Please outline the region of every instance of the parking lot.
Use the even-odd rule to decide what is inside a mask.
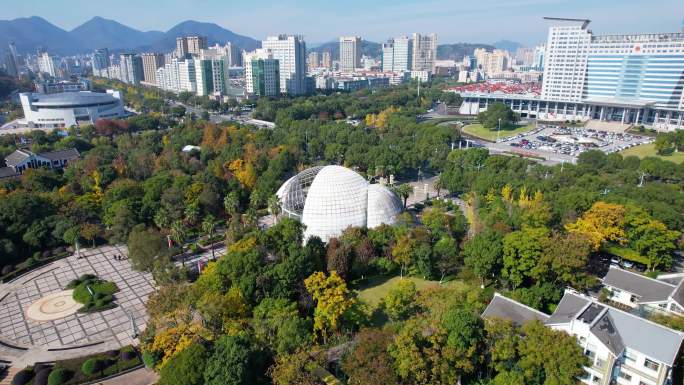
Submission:
[[[497,143],[507,143],[510,147],[550,154],[560,154],[575,157],[585,151],[592,149],[599,149],[606,153],[618,152],[631,147],[652,142],[653,138],[626,133],[619,133],[593,130],[582,127],[570,127],[566,128],[553,125],[539,125],[539,127],[529,132],[511,137],[502,139]]]

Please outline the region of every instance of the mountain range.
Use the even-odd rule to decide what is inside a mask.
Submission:
[[[68,32],[37,16],[10,20],[0,20],[0,53],[4,51],[10,42],[14,42],[19,53],[35,53],[38,48],[43,48],[52,54],[67,55],[88,53],[98,48],[107,48],[114,51],[153,52],[170,52],[175,48],[176,38],[180,36],[195,35],[207,36],[209,45],[230,42],[245,50],[252,50],[260,47],[260,41],[250,37],[241,35],[215,24],[190,20],[181,22],[165,32],[159,31],[142,31],[129,27],[118,22],[100,17],[95,17]],[[460,43],[439,45],[437,51],[437,59],[461,60],[465,55],[472,55],[474,49],[480,47],[491,49],[495,47],[507,49],[513,52],[522,45],[513,41],[502,40],[491,45],[483,44]],[[361,49],[363,55],[377,57],[381,55],[381,44],[363,39]],[[319,52],[329,51],[335,59],[339,57],[339,45],[337,41],[330,41],[309,50]]]
[[[10,42],[14,42],[19,53],[34,53],[39,48],[43,48],[52,54],[65,55],[87,53],[98,48],[108,48],[114,51],[127,50],[139,52],[148,51],[160,51],[167,52],[175,49],[176,37],[188,35],[198,35],[207,36],[209,45],[216,43],[222,44],[230,42],[246,50],[252,50],[260,46],[260,42],[250,37],[237,34],[229,30],[212,23],[199,22],[190,20],[182,22],[165,32],[157,31],[140,31],[124,25],[118,22],[100,17],[95,17],[70,31],[63,30],[40,17],[34,16],[26,18],[19,18],[12,20],[0,20],[0,47],[4,50]]]

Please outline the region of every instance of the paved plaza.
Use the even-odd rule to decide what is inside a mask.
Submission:
[[[154,282],[151,274],[133,271],[128,260],[115,260],[114,255],[127,255],[126,246],[105,246],[97,248],[81,250],[81,259],[74,255],[39,268],[6,284],[0,285],[0,360],[26,364],[41,361],[51,361],[113,349],[135,343],[134,335],[144,329],[147,321],[145,306],[147,299],[154,289]],[[105,280],[115,282],[120,290],[115,295],[116,308],[91,314],[81,313],[70,314],[60,319],[38,322],[27,317],[28,308],[41,299],[62,291],[70,281],[84,274],[93,274]]]

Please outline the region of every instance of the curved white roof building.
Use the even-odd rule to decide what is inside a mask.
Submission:
[[[306,226],[304,234],[305,239],[316,235],[326,242],[331,238],[338,236],[349,226],[374,228],[382,224],[394,224],[396,217],[402,210],[402,205],[398,197],[390,190],[382,185],[370,184],[357,173],[344,167],[332,165],[315,167],[303,171],[286,181],[276,193],[281,203],[283,214],[301,221]]]
[[[21,101],[26,123],[31,127],[52,128],[69,127],[83,123],[93,123],[100,118],[117,118],[125,116],[124,106],[120,91],[109,90],[105,93],[97,93],[88,91],[68,92],[49,94],[25,93],[20,94]]]

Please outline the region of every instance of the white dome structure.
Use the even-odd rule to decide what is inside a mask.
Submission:
[[[398,197],[390,190],[382,185],[370,184],[357,173],[344,167],[331,165],[323,167],[314,167],[303,171],[286,181],[276,193],[280,201],[282,214],[299,220],[306,226],[304,234],[305,239],[316,235],[326,242],[331,238],[339,236],[347,227],[364,227],[373,228],[383,224],[394,224],[397,216],[403,209]]]

